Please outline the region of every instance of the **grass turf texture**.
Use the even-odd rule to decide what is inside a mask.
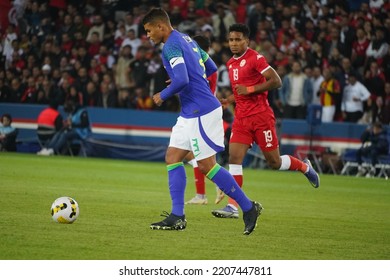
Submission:
[[[244,226],[241,213],[240,219],[220,219],[212,217],[210,210],[225,206],[226,200],[219,205],[214,205],[215,189],[213,183],[207,182],[208,205],[186,205],[186,214],[188,222],[187,229],[181,232],[149,230],[149,224],[163,219],[159,215],[162,210],[170,211],[166,169],[164,163],[139,162],[90,158],[46,157],[24,154],[2,153],[0,157],[0,259],[127,259],[131,260],[148,259],[266,259],[304,260],[331,259],[390,259],[390,182],[383,179],[371,179],[326,175],[321,176],[321,186],[318,190],[311,187],[304,176],[300,173],[245,169],[245,190],[249,197],[260,201],[265,209],[255,232],[249,236],[242,236]],[[57,224],[51,219],[50,208],[53,201],[60,196],[71,196],[79,202],[80,216],[74,224]],[[187,181],[186,200],[190,199],[195,193],[192,169],[186,165]]]

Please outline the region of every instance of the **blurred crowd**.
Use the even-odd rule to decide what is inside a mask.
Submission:
[[[385,0],[350,1],[344,0],[259,1],[251,0],[100,0],[80,1],[72,0],[30,1],[14,1],[22,4],[15,20],[7,25],[0,26],[1,41],[0,50],[0,102],[36,104],[48,104],[54,101],[61,106],[69,99],[80,105],[109,108],[131,108],[143,110],[161,110],[178,111],[180,105],[175,97],[158,107],[153,104],[151,96],[165,87],[168,79],[160,57],[161,46],[154,46],[147,38],[141,22],[144,14],[152,7],[161,7],[169,13],[173,27],[192,36],[200,34],[208,37],[211,42],[210,55],[218,66],[217,97],[223,97],[232,94],[225,64],[231,56],[227,40],[228,27],[235,22],[247,24],[251,29],[250,46],[264,55],[283,80],[282,88],[269,93],[269,100],[277,116],[281,118],[305,118],[309,104],[323,105],[323,121],[346,121],[359,123],[390,122],[390,2]]]

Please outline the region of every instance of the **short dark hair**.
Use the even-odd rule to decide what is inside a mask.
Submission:
[[[211,44],[209,38],[205,36],[201,35],[197,35],[192,38],[198,43],[198,44],[200,48],[207,52],[209,49]]]
[[[229,28],[229,33],[232,32],[238,32],[243,33],[243,34],[245,38],[249,38],[250,32],[250,31],[247,25],[239,23],[238,23],[231,25]]]
[[[154,23],[157,21],[162,21],[168,23],[170,23],[170,20],[168,15],[166,11],[160,8],[153,8],[145,15],[142,21],[143,26],[144,25],[148,23]]]
[[[3,118],[8,118],[11,124],[12,122],[12,118],[10,114],[6,113],[7,114],[3,114],[1,117],[1,122],[3,122]]]

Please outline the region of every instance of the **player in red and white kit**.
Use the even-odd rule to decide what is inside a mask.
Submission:
[[[275,120],[274,113],[269,104],[267,99],[268,91],[274,89],[281,87],[281,79],[274,69],[270,66],[263,55],[248,47],[249,43],[249,28],[243,24],[233,24],[229,29],[229,46],[233,56],[227,63],[231,85],[234,95],[220,101],[224,106],[235,101],[235,116],[233,124],[229,147],[229,171],[234,177],[241,188],[243,184],[243,175],[242,162],[248,150],[254,141],[260,147],[269,166],[274,169],[300,171],[307,177],[313,187],[319,188],[319,176],[312,167],[309,160],[301,161],[294,157],[287,155],[280,156],[279,151],[279,146],[275,126]],[[214,216],[222,218],[239,218],[237,203],[233,200],[229,199],[228,205],[222,209],[211,211]]]

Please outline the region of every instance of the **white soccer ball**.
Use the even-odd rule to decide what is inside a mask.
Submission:
[[[51,213],[53,220],[59,223],[69,224],[74,222],[77,218],[78,217],[80,212],[78,204],[73,198],[69,197],[60,197],[54,201],[51,207]]]

